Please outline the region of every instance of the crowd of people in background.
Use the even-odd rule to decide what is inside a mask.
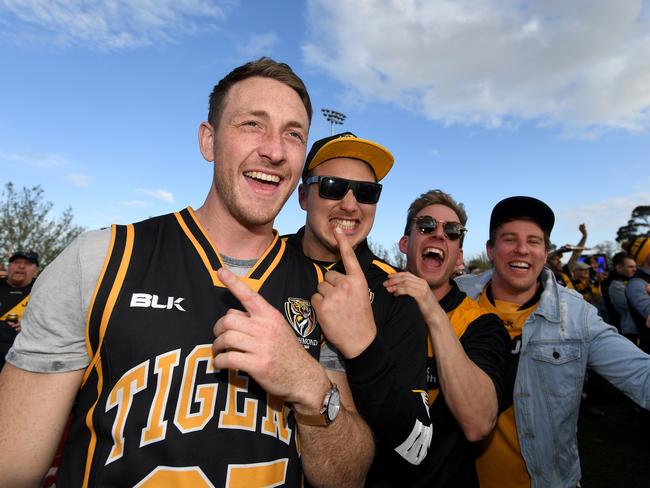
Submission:
[[[582,387],[589,369],[599,374],[647,412],[650,403],[650,237],[638,237],[609,262],[598,255],[586,255],[587,227],[580,224],[578,245],[551,249],[554,210],[536,198],[515,195],[498,202],[491,211],[486,249],[492,268],[461,274],[467,210],[449,194],[434,188],[412,200],[398,244],[407,261],[403,271],[374,255],[367,242],[381,194],[381,180],[393,168],[394,156],[382,145],[347,132],[318,140],[306,151],[312,106],[303,81],[286,65],[265,57],[234,69],[212,89],[208,119],[199,125],[199,147],[204,158],[213,163],[213,181],[202,207],[81,234],[37,279],[39,256],[33,251],[17,251],[9,257],[6,277],[0,280],[0,318],[7,361],[0,375],[0,487],[40,484],[55,455],[64,451],[56,475],[63,486],[354,486],[580,487],[581,474],[576,435]],[[274,219],[298,184],[299,204],[305,212],[305,226],[283,237],[273,228]]]
[[[575,290],[582,295],[585,300],[597,308],[599,313],[606,322],[616,327],[619,332],[646,352],[650,351],[649,329],[650,323],[648,319],[650,311],[650,287],[648,277],[649,262],[648,257],[650,245],[648,236],[641,236],[624,245],[628,250],[621,250],[610,257],[603,254],[584,254],[587,237],[587,230],[584,223],[578,227],[583,236],[576,246],[566,245],[554,250],[548,254],[547,265],[553,272],[558,283],[564,286]],[[563,255],[570,252],[570,256],[566,263],[562,262]]]

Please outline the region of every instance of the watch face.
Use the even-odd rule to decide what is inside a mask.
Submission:
[[[338,389],[334,389],[332,392],[328,402],[327,411],[327,416],[330,422],[334,421],[338,414],[340,409],[340,395]]]

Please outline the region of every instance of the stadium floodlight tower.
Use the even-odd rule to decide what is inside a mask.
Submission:
[[[330,122],[331,126],[331,135],[333,135],[333,127],[336,123],[336,125],[342,125],[346,118],[346,115],[340,112],[334,110],[328,109],[321,109],[322,112],[325,118]]]

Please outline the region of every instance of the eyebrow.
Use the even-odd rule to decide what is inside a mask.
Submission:
[[[267,118],[271,115],[267,111],[263,110],[253,110],[251,111],[245,111],[235,114],[235,117],[245,116],[250,115],[263,118]],[[294,120],[290,120],[285,123],[285,127],[292,127],[299,128],[304,130],[305,128],[304,124],[298,121]]]
[[[504,233],[499,236],[500,238],[507,237],[518,237],[518,234],[513,232],[508,232]],[[525,236],[526,240],[527,239],[533,238],[543,240],[544,238],[543,236],[531,235],[530,234]]]

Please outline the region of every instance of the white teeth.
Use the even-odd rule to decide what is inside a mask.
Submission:
[[[351,220],[336,219],[332,219],[331,223],[332,222],[334,226],[342,228],[344,230],[351,230],[355,227],[356,223],[355,221]]]
[[[512,262],[511,261],[510,266],[517,268],[525,269],[529,269],[530,267],[530,265],[528,263],[524,262]]]
[[[427,256],[425,255],[429,254],[433,254],[441,259],[444,259],[445,255],[443,250],[438,248],[432,247],[424,248],[423,255]]]
[[[243,173],[245,176],[259,180],[273,183],[278,184],[280,181],[280,177],[276,175],[272,175],[258,171],[251,171]]]

